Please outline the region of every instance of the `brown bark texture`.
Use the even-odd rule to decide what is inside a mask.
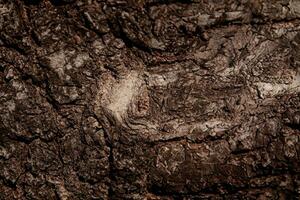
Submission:
[[[0,200],[27,199],[43,200],[50,199],[70,200],[109,199],[157,200],[196,199],[299,199],[300,192],[300,0],[0,0]]]

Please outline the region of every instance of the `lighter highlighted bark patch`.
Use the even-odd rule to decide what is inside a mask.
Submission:
[[[97,115],[101,115],[105,113],[109,113],[119,122],[123,122],[126,117],[130,111],[131,106],[133,106],[135,100],[138,96],[141,91],[143,84],[143,80],[138,72],[134,71],[130,71],[116,79],[109,73],[102,74],[99,84],[99,91],[95,100],[95,108]]]
[[[50,56],[49,55],[50,63],[50,67],[54,69],[58,74],[60,76],[62,76],[64,73],[64,67],[66,63],[66,56],[64,52],[62,51],[59,52],[54,54]]]
[[[271,83],[259,82],[255,83],[255,84],[257,87],[259,95],[262,98],[270,97],[287,92],[299,92],[300,90],[300,75],[296,75],[298,76],[295,76],[293,81],[289,84],[275,84]]]
[[[58,74],[61,79],[68,79],[69,76],[66,75],[66,70],[70,70],[74,68],[79,68],[83,66],[85,62],[89,60],[90,59],[89,55],[85,53],[81,54],[77,54],[75,58],[72,56],[77,52],[73,51],[61,51],[54,53],[48,57],[50,61],[50,67]]]
[[[110,102],[112,102],[108,105],[108,109],[112,111],[115,115],[117,119],[121,120],[124,115],[125,115],[128,108],[131,102],[138,92],[141,85],[141,81],[138,77],[138,73],[134,72],[129,74],[120,80],[112,89],[112,93],[110,98]]]

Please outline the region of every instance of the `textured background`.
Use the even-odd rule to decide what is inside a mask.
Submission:
[[[59,199],[63,200],[92,199],[280,199],[297,199],[300,195],[300,128],[300,0],[292,0],[102,0],[0,0],[0,199]]]

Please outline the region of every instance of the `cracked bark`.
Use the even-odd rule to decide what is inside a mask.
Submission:
[[[0,199],[298,199],[300,194],[299,162],[300,82],[299,66],[300,60],[300,2],[296,0],[274,0],[217,1],[145,0],[134,1],[110,0],[103,1],[93,0],[0,0]]]

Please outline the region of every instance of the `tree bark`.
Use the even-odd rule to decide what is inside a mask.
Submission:
[[[299,142],[300,104],[300,0],[243,0],[239,1],[167,0],[0,0],[0,199],[166,199],[297,199],[300,195],[300,146]]]

